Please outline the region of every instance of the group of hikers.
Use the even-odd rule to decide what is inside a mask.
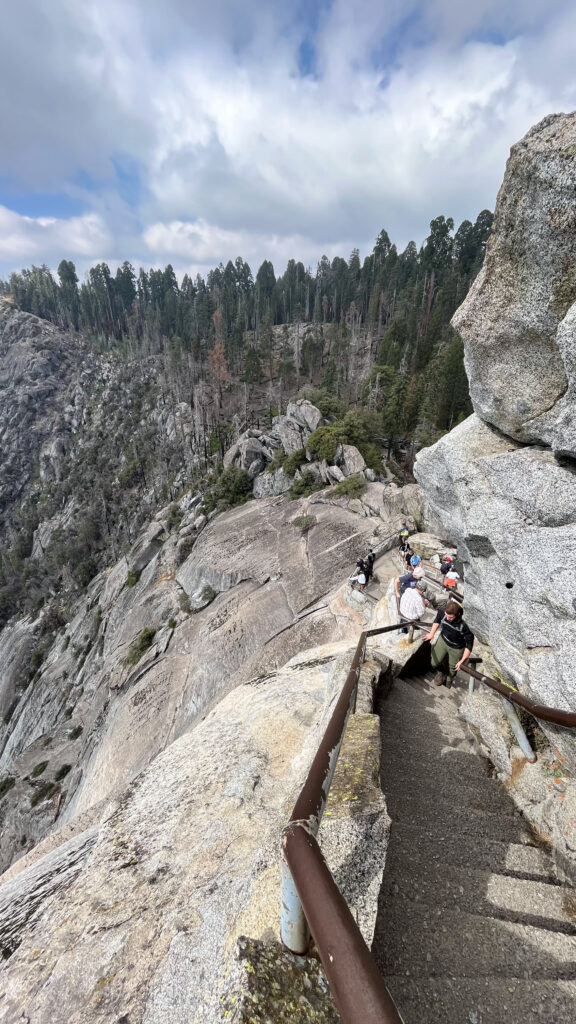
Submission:
[[[440,566],[440,572],[443,578],[442,588],[446,594],[435,594],[427,582],[421,557],[411,548],[408,529],[405,525],[399,533],[400,553],[406,564],[406,572],[395,579],[394,584],[401,622],[406,623],[401,632],[408,633],[410,624],[421,622],[427,607],[433,607],[436,611],[436,616],[423,640],[431,643],[431,663],[435,670],[434,685],[450,687],[457,672],[471,655],[474,642],[474,635],[464,619],[461,598],[456,589],[460,576],[454,565],[453,557],[446,554]],[[351,578],[363,592],[374,574],[375,555],[371,548],[368,555],[357,560],[355,574]]]
[[[422,640],[431,642],[431,664],[436,671],[433,682],[435,686],[446,685],[449,689],[457,672],[471,655],[474,642],[474,635],[464,619],[462,605],[453,597],[442,599],[433,594],[426,581],[421,557],[413,552],[409,543],[409,530],[404,526],[399,535],[401,555],[406,562],[407,572],[394,581],[401,621],[408,623],[420,622],[428,606],[432,605],[437,611],[435,620]],[[448,590],[455,589],[460,576],[454,567],[451,556],[446,555],[439,569],[444,578],[444,587]],[[404,626],[403,632],[408,632],[408,626]],[[447,660],[448,670],[443,668]]]
[[[367,584],[374,575],[373,570],[375,559],[373,549],[370,549],[368,555],[363,558],[359,558],[356,563],[356,574],[351,577],[351,581],[357,582],[360,590],[363,592]]]

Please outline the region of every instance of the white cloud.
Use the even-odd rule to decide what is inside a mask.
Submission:
[[[94,213],[67,219],[58,219],[50,217],[31,218],[19,215],[0,205],[0,260],[17,263],[21,261],[46,262],[53,265],[63,259],[78,256],[86,258],[97,258],[99,253],[107,250],[111,244],[111,237],[101,217]]]
[[[49,5],[31,0],[4,17],[0,49],[0,122],[3,126],[0,175],[38,189],[60,191],[82,199],[93,215],[52,222],[0,219],[0,260],[51,260],[53,252],[67,256],[109,253],[116,261],[131,253],[137,262],[189,260],[203,266],[241,256],[257,265],[264,257],[279,261],[292,257],[313,263],[322,253],[347,255],[354,245],[365,252],[382,226],[399,245],[424,239],[430,218],[442,213],[461,221],[494,204],[510,145],[548,112],[576,108],[576,79],[572,71],[576,10],[568,0],[557,0],[550,12],[544,0],[480,0],[473,6],[446,0],[357,0],[333,0],[301,9],[275,0],[211,0],[165,0],[161,10],[155,0],[55,0]],[[297,72],[301,40],[314,42],[308,58],[312,75]],[[115,167],[127,159],[134,171],[134,182],[119,180]]]

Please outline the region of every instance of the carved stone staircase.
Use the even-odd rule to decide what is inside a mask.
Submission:
[[[550,855],[538,847],[504,787],[491,776],[489,763],[476,754],[458,715],[458,689],[433,688],[430,676],[396,680],[388,696],[380,701],[382,748],[381,781],[392,823],[373,949],[374,956],[406,1024],[551,1024],[576,1020],[576,892],[555,882]]]

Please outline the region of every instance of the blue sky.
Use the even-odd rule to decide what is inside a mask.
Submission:
[[[366,0],[281,3],[275,0],[104,0],[29,0],[4,12],[0,40],[0,276],[36,262],[55,267],[62,258],[74,260],[81,275],[93,262],[130,260],[137,266],[173,264],[178,273],[201,271],[241,255],[254,269],[267,257],[280,272],[291,256],[313,266],[322,254],[348,256],[354,246],[366,255],[382,227],[401,246],[425,238],[430,219],[442,213],[460,221],[494,205],[510,146],[546,114],[576,109],[576,4],[562,0],[478,0],[470,10],[456,0]]]

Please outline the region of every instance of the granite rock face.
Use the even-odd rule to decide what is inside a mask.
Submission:
[[[215,1022],[220,1020],[220,996],[233,961],[236,940],[241,934],[268,940],[279,933],[278,839],[292,801],[301,784],[347,672],[354,647],[350,642],[308,650],[276,673],[254,678],[222,700],[203,720],[169,744],[88,829],[52,836],[52,849],[12,874],[0,889],[0,942],[5,953],[2,975],[2,1017],[7,1021],[20,1020],[24,1006],[27,1018],[42,1024],[91,1024],[104,1019],[159,1024],[165,1022]]]
[[[393,543],[403,519],[400,501],[384,506],[384,486],[373,482],[359,501],[330,496],[330,490],[293,502],[280,497],[252,501],[209,519],[197,517],[197,499],[183,499],[180,533],[169,533],[170,509],[166,509],[141,531],[127,555],[93,580],[65,629],[43,635],[42,617],[5,627],[0,639],[0,706],[5,721],[0,721],[0,779],[15,780],[2,799],[3,820],[0,841],[0,868],[5,868],[57,827],[114,798],[146,765],[228,691],[264,671],[282,665],[300,651],[315,645],[356,635],[364,621],[344,613],[334,595],[368,546],[385,548]],[[32,681],[27,673],[32,651],[42,642],[42,662]],[[297,522],[303,514],[312,516],[312,526],[303,533]]]
[[[431,448],[423,450],[417,457],[416,474],[434,511],[441,518],[455,543],[464,566],[466,617],[475,631],[491,648],[506,677],[515,682],[521,691],[542,703],[576,712],[573,655],[576,645],[575,609],[576,579],[576,475],[572,466],[559,464],[551,452],[539,447],[527,448],[472,416]],[[574,762],[573,744],[567,740],[567,753]]]
[[[452,322],[464,339],[466,365],[474,409],[479,416],[509,436],[523,442],[542,442],[558,453],[576,457],[576,273],[575,269],[576,112],[547,117],[512,148],[496,207],[492,235],[489,239],[484,266]]]

